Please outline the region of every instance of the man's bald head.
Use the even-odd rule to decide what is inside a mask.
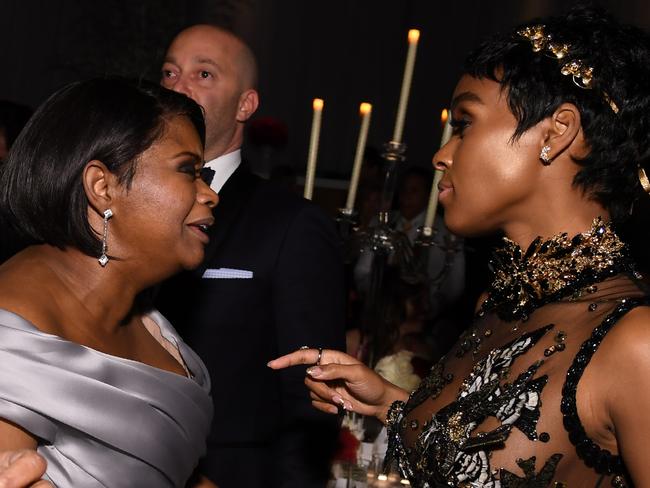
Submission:
[[[181,31],[172,41],[172,45],[180,39],[187,38],[201,38],[206,42],[224,46],[230,54],[233,65],[236,66],[242,85],[242,89],[257,89],[258,74],[256,58],[248,45],[238,36],[232,32],[220,27],[208,24],[197,24]]]
[[[168,49],[162,71],[162,84],[166,87],[185,94],[199,103],[205,109],[206,127],[206,143],[205,154],[207,160],[241,147],[243,140],[243,123],[257,110],[258,98],[256,89],[257,79],[257,68],[255,58],[250,48],[236,35],[222,28],[205,24],[198,24],[181,31],[174,39]]]

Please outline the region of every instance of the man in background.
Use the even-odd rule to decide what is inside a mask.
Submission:
[[[333,222],[317,206],[293,194],[279,190],[249,172],[240,157],[245,123],[258,108],[257,69],[253,54],[243,41],[229,32],[213,26],[197,25],[180,32],[169,47],[162,70],[162,85],[191,97],[204,108],[206,124],[205,171],[212,187],[220,196],[220,203],[214,211],[215,220],[203,265],[197,271],[180,274],[162,287],[156,304],[205,362],[211,375],[215,414],[208,442],[208,453],[199,470],[221,488],[240,487],[324,487],[338,431],[338,420],[313,409],[304,382],[304,368],[297,368],[281,376],[266,367],[266,361],[304,346],[342,349],[344,345],[344,296],[342,260]]]

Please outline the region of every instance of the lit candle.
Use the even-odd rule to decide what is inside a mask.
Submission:
[[[449,118],[449,112],[446,108],[442,110],[441,115],[441,125],[443,129],[443,133],[444,131],[444,129]]]
[[[313,116],[307,166],[304,190],[304,198],[311,200],[312,198],[318,149],[322,112],[324,104],[323,99],[313,99]]]
[[[435,172],[428,205],[425,217],[424,228],[433,229],[433,224],[435,219],[438,202],[438,193],[439,195],[438,185],[445,171],[435,169]],[[451,118],[447,109],[443,109],[441,116],[441,120],[444,124],[444,127],[440,147],[443,147],[449,140],[452,134]]]
[[[443,127],[443,131],[441,139],[440,147],[442,147],[448,142],[451,137],[452,133],[451,118],[448,109],[443,109],[441,116],[441,120]]]
[[[415,29],[410,29],[408,35],[408,40],[409,44],[403,77],[395,127],[392,140],[399,143],[402,139],[404,125],[404,121],[407,107],[415,60],[420,31]]]
[[[372,109],[372,105],[368,103],[361,103],[360,107],[361,123],[353,167],[345,208],[347,212],[353,211],[360,173],[367,137]]]

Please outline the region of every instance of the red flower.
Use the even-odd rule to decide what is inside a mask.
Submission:
[[[357,459],[357,452],[361,442],[355,437],[347,427],[342,427],[339,432],[338,446],[334,456],[334,460],[343,462],[356,463]]]

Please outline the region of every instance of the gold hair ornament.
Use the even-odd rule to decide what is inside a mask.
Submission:
[[[567,56],[571,48],[571,44],[560,43],[554,42],[551,35],[544,32],[544,25],[535,25],[526,27],[518,31],[517,34],[531,42],[533,52],[541,52],[547,56],[555,59],[560,60]],[[583,89],[593,89],[593,67],[587,66],[580,58],[563,64],[560,71],[563,75],[567,76],[571,75],[574,83],[577,86]],[[619,110],[618,106],[605,91],[602,91],[603,98],[614,113],[618,114]]]
[[[555,59],[560,60],[567,56],[571,48],[570,44],[557,43],[552,40],[552,36],[544,32],[544,25],[529,26],[517,31],[517,34],[531,42],[533,52],[541,52],[547,56]],[[574,83],[577,86],[583,89],[593,89],[593,67],[587,66],[580,58],[563,64],[561,68],[561,74],[567,76],[571,75]],[[650,181],[644,169],[638,166],[638,179],[644,191],[650,195]],[[619,108],[606,91],[602,91],[602,95],[605,101],[615,114],[619,114]]]

